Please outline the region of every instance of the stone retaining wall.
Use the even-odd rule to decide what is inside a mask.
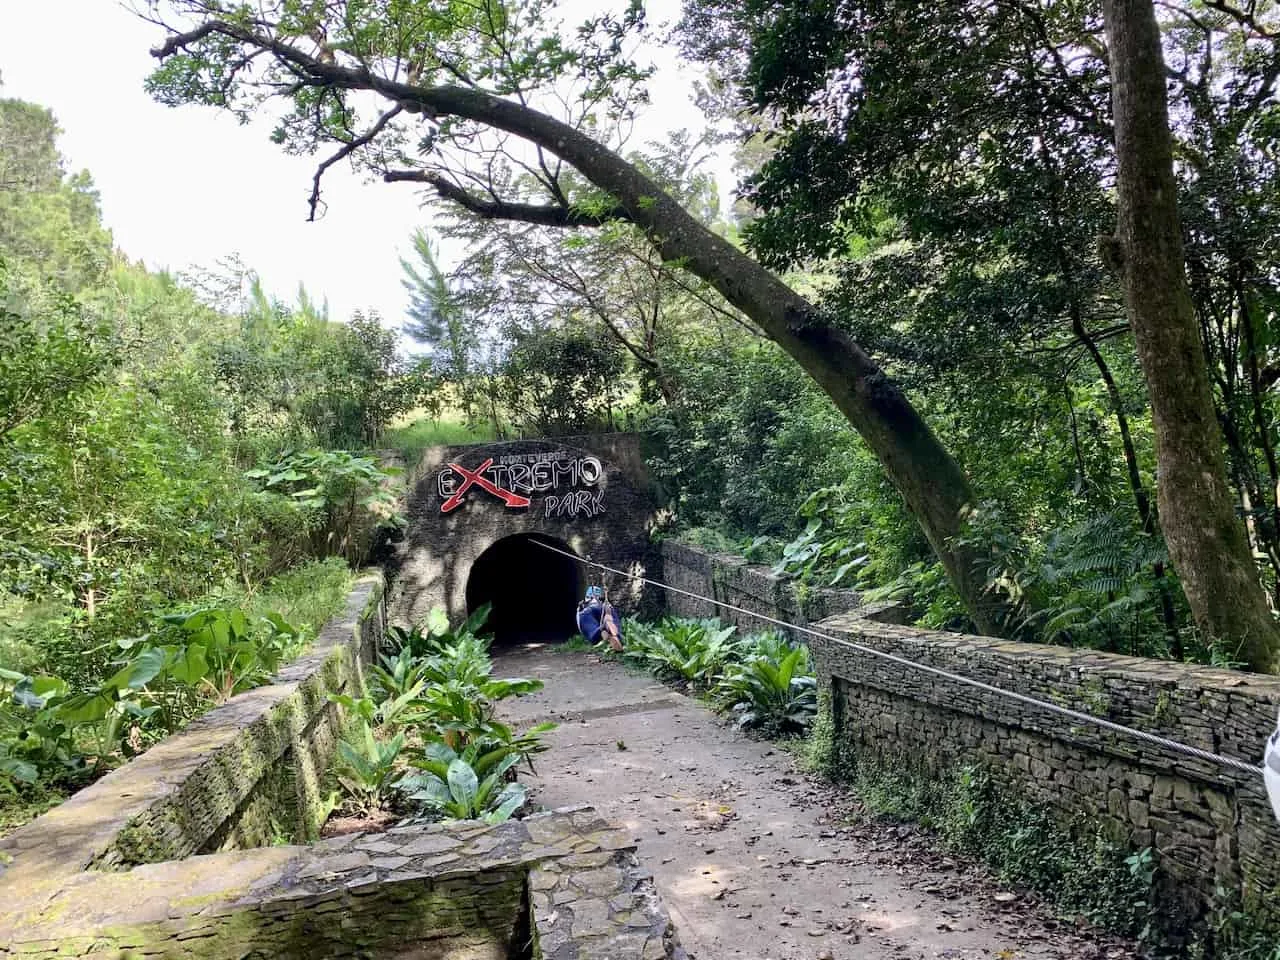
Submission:
[[[837,742],[860,756],[942,775],[976,763],[1029,803],[1045,805],[1061,823],[1080,829],[1101,828],[1131,849],[1154,848],[1166,895],[1192,920],[1211,906],[1217,887],[1251,905],[1261,920],[1280,921],[1280,833],[1261,778],[1069,718],[817,638],[809,638],[822,690],[829,694]],[[1280,704],[1280,679],[1105,653],[922,630],[871,622],[852,612],[820,622],[822,632],[1224,755],[1258,764]]]
[[[685,957],[648,875],[639,869],[628,839],[589,810],[571,810],[495,826],[476,821],[396,827],[384,833],[350,835],[308,845],[268,846],[283,834],[301,842],[316,837],[325,812],[321,791],[343,718],[328,693],[362,689],[362,665],[370,661],[385,630],[383,578],[376,573],[360,578],[342,616],[327,624],[310,650],[264,686],[239,695],[0,842],[0,957],[189,958],[399,958],[419,960],[675,960]]]
[[[667,539],[661,545],[663,580],[668,585],[720,601],[712,604],[669,592],[666,597],[666,611],[680,617],[715,617],[727,623],[737,624],[742,632],[755,632],[776,628],[766,621],[725,608],[721,604],[726,603],[802,626],[831,615],[859,607],[859,597],[855,591],[844,589],[798,589],[795,582],[772,575],[768,566],[753,564],[742,557],[715,553]]]
[[[306,846],[275,847],[224,853],[136,867],[126,872],[85,871],[63,881],[56,891],[10,890],[0,902],[0,955],[42,960],[55,957],[278,958],[360,957],[429,960],[678,960],[685,957],[648,875],[639,868],[627,837],[585,807],[492,826],[475,821],[397,827],[380,834],[355,834]]]
[[[361,577],[350,594],[343,614],[326,624],[308,651],[281,670],[271,683],[238,695],[27,825],[0,839],[0,886],[58,877],[88,868],[119,869],[217,850],[259,846],[280,835],[301,839],[315,837],[324,815],[321,779],[334,751],[342,713],[327,697],[360,684],[360,664],[369,660],[385,630],[382,575],[372,572]]]
[[[1280,923],[1280,833],[1261,778],[1187,756],[920,671],[805,634],[834,723],[836,746],[855,761],[864,758],[941,778],[966,765],[981,765],[1014,795],[1047,808],[1067,829],[1101,829],[1132,850],[1155,849],[1165,895],[1191,919],[1206,912],[1218,890],[1252,905],[1264,922]],[[1023,694],[1067,706],[1216,753],[1258,763],[1280,706],[1280,679],[1082,650],[915,629],[899,625],[906,610],[894,604],[859,608],[853,591],[817,591],[802,603],[793,586],[745,560],[667,541],[662,547],[666,583]],[[668,610],[682,616],[715,616],[751,631],[768,625],[761,620],[669,593]]]

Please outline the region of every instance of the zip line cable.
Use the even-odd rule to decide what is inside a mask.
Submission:
[[[810,628],[797,625],[751,610],[663,583],[644,576],[617,569],[538,540],[531,540],[544,549],[604,571],[758,619],[788,630],[818,638],[856,651],[997,695],[1031,706],[1163,747],[1205,761],[1257,776],[1263,776],[1264,768],[1260,765],[1212,752],[1155,734],[987,683]]]

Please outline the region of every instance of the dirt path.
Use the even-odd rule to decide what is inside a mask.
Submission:
[[[856,802],[845,792],[809,780],[783,751],[724,726],[702,706],[651,679],[593,656],[544,647],[497,652],[497,675],[539,677],[547,682],[543,692],[506,704],[505,716],[522,724],[548,718],[561,723],[529,782],[535,802],[547,807],[589,803],[634,834],[642,863],[653,873],[690,955],[698,960],[853,960],[857,958],[1108,958],[1137,956],[1128,947],[1055,920],[1050,911],[995,885],[980,868],[951,861],[914,829],[860,819]]]

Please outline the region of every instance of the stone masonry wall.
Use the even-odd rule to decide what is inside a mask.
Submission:
[[[1219,887],[1249,904],[1264,918],[1280,922],[1280,831],[1265,794],[1262,778],[1177,752],[879,658],[827,639],[809,638],[822,690],[830,695],[837,739],[859,756],[943,775],[962,765],[980,764],[1016,795],[1048,808],[1062,824],[1085,830],[1100,828],[1132,849],[1154,848],[1166,896],[1180,906],[1188,922],[1205,912]],[[1280,679],[1105,653],[922,630],[871,622],[854,613],[836,616],[817,625],[826,634],[1104,718],[1212,752],[1257,764],[1280,705]]]
[[[310,844],[267,846],[284,831],[300,842],[316,837],[324,813],[321,789],[343,718],[327,694],[362,689],[362,665],[371,660],[386,629],[383,578],[371,573],[356,584],[343,615],[326,625],[310,650],[264,686],[238,696],[0,842],[0,957],[185,958],[207,960],[352,957],[432,960],[680,960],[685,956],[649,875],[639,868],[629,839],[586,807],[493,826],[477,821],[403,825],[382,833],[354,834]]]
[[[714,599],[721,603],[711,604],[670,592],[666,596],[666,608],[669,613],[683,617],[715,617],[727,623],[735,623],[742,632],[755,632],[776,628],[766,621],[728,609],[719,604],[726,603],[802,626],[831,615],[859,607],[859,597],[854,590],[822,588],[800,591],[793,582],[773,575],[767,566],[751,563],[740,557],[726,554],[714,554],[696,547],[668,540],[661,544],[663,581],[671,586]]]
[[[262,845],[281,832],[301,840],[316,836],[323,816],[322,777],[334,751],[342,714],[327,696],[361,684],[361,664],[369,659],[385,630],[382,576],[375,572],[361,577],[349,596],[343,614],[326,624],[309,650],[279,672],[270,684],[239,694],[29,824],[0,839],[0,887],[55,878],[90,867],[114,869],[184,857],[195,853]]]
[[[1189,920],[1207,909],[1218,887],[1251,903],[1280,923],[1280,836],[1260,775],[1250,775],[1063,718],[1059,715],[897,664],[828,640],[806,635],[823,690],[832,705],[838,744],[860,757],[943,776],[964,765],[979,764],[1030,804],[1043,804],[1065,825],[1102,829],[1135,851],[1151,846],[1157,853],[1166,895],[1185,906]],[[662,545],[665,583],[1019,693],[1026,694],[1251,763],[1258,763],[1280,706],[1280,679],[1082,650],[920,630],[898,625],[905,611],[893,605],[859,608],[851,591],[818,591],[819,602],[801,603],[788,583],[743,560],[668,541]],[[720,607],[669,593],[668,610],[680,616],[716,616],[750,631],[768,624]]]
[[[628,837],[585,807],[494,825],[473,821],[396,827],[384,833],[348,835],[307,846],[268,847],[139,866],[125,872],[84,871],[63,879],[56,888],[10,888],[0,900],[0,957],[189,958],[410,958],[426,960],[676,960],[686,957],[648,875],[639,868]]]

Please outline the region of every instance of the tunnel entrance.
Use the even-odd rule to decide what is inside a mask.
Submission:
[[[494,543],[475,560],[468,575],[465,597],[468,614],[487,602],[493,606],[488,622],[496,645],[518,642],[559,642],[577,632],[576,607],[584,588],[580,566],[575,560],[540,547],[539,542],[564,550],[571,550],[562,540],[538,534],[520,534],[506,537]]]

